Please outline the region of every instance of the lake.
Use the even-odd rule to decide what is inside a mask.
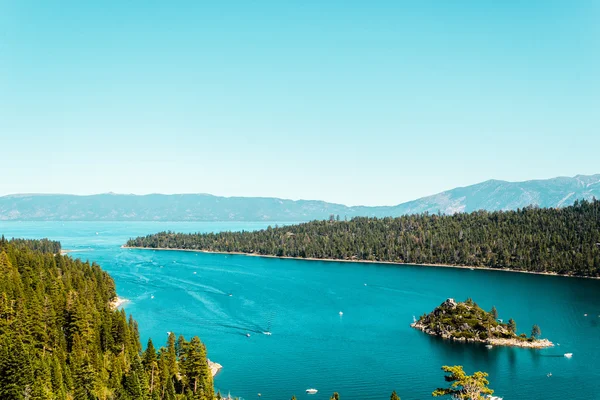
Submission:
[[[450,268],[305,261],[187,252],[120,249],[128,238],[162,231],[201,232],[265,228],[268,223],[220,222],[216,223],[142,222],[0,222],[0,233],[8,237],[47,238],[61,241],[64,249],[78,250],[71,256],[98,262],[115,280],[119,296],[129,300],[124,307],[139,322],[143,346],[150,336],[157,347],[165,344],[168,330],[189,337],[197,334],[207,346],[209,358],[224,366],[215,379],[215,386],[223,392],[249,399],[288,399],[294,394],[300,399],[328,399],[332,392],[338,391],[342,399],[387,399],[394,388],[402,399],[429,399],[434,388],[445,385],[441,365],[463,365],[469,374],[478,369],[489,373],[490,387],[505,399],[593,399],[600,393],[600,281],[584,279]],[[486,348],[479,344],[454,343],[427,335],[410,327],[413,317],[430,311],[449,297],[462,301],[470,297],[487,310],[495,305],[504,321],[515,318],[518,331],[529,333],[533,324],[539,324],[545,337],[560,345],[550,349]],[[307,388],[316,388],[320,392],[311,396],[304,393]],[[575,353],[570,360],[562,356],[566,352]]]

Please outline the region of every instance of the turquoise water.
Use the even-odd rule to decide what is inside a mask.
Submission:
[[[119,249],[129,237],[169,229],[182,232],[251,229],[266,227],[264,223],[63,223],[59,222],[35,223],[0,222],[0,232],[7,236],[44,237],[60,240],[65,249],[83,250],[72,256],[96,261],[115,278],[119,295],[130,300],[125,307],[139,322],[144,343],[150,335],[156,344],[164,344],[168,330],[188,336],[199,335],[207,345],[210,358],[225,366],[215,379],[217,389],[250,399],[286,399],[295,393],[298,398],[327,399],[334,390],[340,392],[342,399],[386,399],[394,388],[403,399],[431,399],[431,391],[444,383],[440,366],[462,364],[468,371],[483,370],[490,373],[491,387],[505,399],[599,399],[600,385],[600,281],[513,273],[411,266],[317,262],[184,252]],[[480,345],[454,343],[428,336],[409,327],[413,317],[430,311],[448,297],[462,300],[471,297],[487,310],[496,305],[502,319],[515,318],[520,331],[529,332],[534,322],[541,326],[543,335],[561,346],[543,350],[504,348],[487,349]],[[314,396],[305,395],[306,388],[315,388],[320,391]],[[567,352],[575,353],[572,359],[562,357]],[[270,329],[272,336],[261,334]]]

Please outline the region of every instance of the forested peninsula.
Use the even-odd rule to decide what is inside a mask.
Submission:
[[[210,400],[214,398],[213,380],[206,356],[206,348],[197,336],[188,341],[181,336],[169,335],[167,346],[156,350],[151,340],[144,352],[140,343],[138,325],[132,317],[110,307],[116,296],[114,280],[97,265],[60,255],[60,243],[46,240],[8,240],[0,237],[0,399],[7,400],[38,399],[65,400],[69,399],[86,400],[170,400],[185,399]]]
[[[372,218],[358,217],[345,221],[333,215],[327,221],[316,221],[255,231],[186,234],[171,232],[163,232],[129,240],[124,247],[158,248],[218,252],[237,252],[245,254],[312,259],[322,259],[481,267],[521,271],[595,277],[600,276],[600,200],[576,201],[573,206],[562,208],[545,208],[529,207],[513,211],[480,211],[452,215],[430,214],[426,213],[395,218]]]

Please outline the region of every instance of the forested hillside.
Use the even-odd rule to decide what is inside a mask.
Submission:
[[[60,245],[49,241],[15,240],[8,242],[3,236],[0,241],[0,400],[41,399],[65,400],[108,399],[214,399],[213,384],[206,357],[206,349],[196,336],[189,343],[181,336],[177,342],[173,334],[169,335],[168,345],[157,352],[151,342],[143,354],[139,339],[138,325],[132,317],[127,318],[125,312],[112,310],[111,303],[116,295],[113,279],[97,265],[59,255]]]
[[[185,234],[165,232],[129,240],[126,246],[137,247],[187,249],[226,252],[239,252],[266,255],[327,259],[383,261],[401,263],[462,265],[588,276],[600,276],[600,201],[576,201],[573,206],[558,209],[529,207],[517,211],[477,212],[456,214],[451,216],[424,214],[382,219],[358,217],[348,221],[339,221],[332,217],[329,221],[318,221],[252,232],[229,232],[202,234]]]

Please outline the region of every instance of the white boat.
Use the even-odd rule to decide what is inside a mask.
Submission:
[[[151,295],[151,299],[154,299],[154,295]]]
[[[574,353],[566,353],[565,352],[564,357],[568,358],[572,358],[573,354]]]
[[[413,314],[413,323],[416,323],[417,321],[415,316]]]
[[[250,334],[248,333],[247,332],[246,337],[250,337]]]
[[[343,312],[341,310],[339,313],[340,316],[343,316]]]
[[[490,344],[489,344],[485,346],[486,348],[491,349],[494,347]]]
[[[551,377],[552,375],[552,373],[548,373],[547,376],[547,377]]]
[[[266,332],[262,332],[264,333],[262,334],[269,335],[269,336],[273,334],[269,331],[265,331]]]
[[[309,389],[307,389],[306,392],[308,394],[315,394],[319,391],[317,389],[311,388]]]
[[[485,398],[491,400],[503,400],[503,398],[501,397],[489,395]]]

